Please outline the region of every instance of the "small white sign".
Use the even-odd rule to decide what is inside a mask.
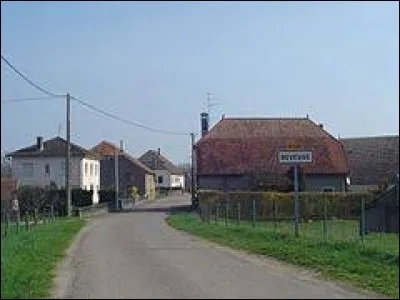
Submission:
[[[279,162],[282,163],[292,164],[299,163],[311,163],[312,161],[312,151],[280,151],[279,154]]]

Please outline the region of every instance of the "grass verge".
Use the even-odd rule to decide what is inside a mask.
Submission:
[[[81,229],[85,224],[85,220],[76,218],[67,218],[57,220],[53,223],[46,225],[39,225],[30,231],[24,231],[19,234],[13,234],[3,239],[1,245],[1,299],[20,299],[43,298],[49,297],[53,283],[54,272],[57,264],[64,256],[73,238]]]
[[[171,214],[167,219],[167,223],[173,227],[223,245],[257,254],[266,255],[291,263],[312,268],[329,278],[345,281],[362,288],[395,298],[399,296],[399,254],[394,251],[387,251],[348,241],[320,241],[303,237],[296,239],[288,233],[274,232],[261,227],[253,227],[246,225],[233,225],[226,227],[218,224],[203,222],[194,213]]]

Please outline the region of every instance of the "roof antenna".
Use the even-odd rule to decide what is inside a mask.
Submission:
[[[58,136],[61,136],[61,132],[62,128],[61,122],[58,126]]]

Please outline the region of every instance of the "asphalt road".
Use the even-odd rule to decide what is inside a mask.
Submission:
[[[110,299],[133,298],[162,298],[166,299],[211,298],[215,299],[230,298],[360,298],[374,298],[370,295],[357,293],[331,283],[315,279],[311,272],[284,265],[274,260],[260,258],[214,245],[168,227],[164,222],[166,214],[162,209],[171,205],[179,205],[187,203],[187,198],[181,197],[154,204],[139,204],[140,211],[136,212],[105,215],[92,220],[90,225],[79,235],[58,273],[54,298],[106,298]]]

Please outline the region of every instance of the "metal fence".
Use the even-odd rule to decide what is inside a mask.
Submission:
[[[384,226],[378,227],[370,226],[372,220],[388,217],[373,213],[374,203],[380,203],[384,211],[398,210],[398,201],[387,202],[363,197],[354,197],[345,201],[330,199],[325,194],[320,194],[319,198],[303,196],[299,203],[298,236],[319,240],[354,241],[381,243],[385,243],[387,239],[393,239],[398,241],[398,225],[396,231]],[[259,199],[245,200],[226,194],[213,201],[200,201],[198,209],[200,217],[203,222],[218,224],[222,226],[250,226],[294,236],[296,235],[295,228],[294,203],[293,199],[283,201]],[[398,214],[394,216],[394,222],[399,219]]]

